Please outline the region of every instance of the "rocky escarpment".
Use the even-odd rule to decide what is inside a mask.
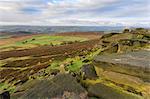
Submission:
[[[138,29],[140,28],[133,30],[128,30],[127,32],[126,28],[123,32],[124,33],[112,33],[104,35],[101,38],[101,40],[99,44],[99,47],[103,49],[103,51],[99,54],[104,54],[119,53],[134,51],[139,49],[147,47],[148,49],[150,46],[150,35],[149,31],[144,29]]]
[[[150,45],[150,35],[149,31],[142,28],[132,30],[126,29],[121,34],[119,33],[113,33],[104,35],[101,39],[101,42],[99,43],[99,47],[103,49],[99,54],[99,55],[94,58],[92,65],[94,65],[96,72],[99,77],[100,81],[93,81],[95,85],[91,88],[90,86],[90,91],[93,95],[97,97],[101,97],[105,99],[111,99],[111,97],[117,97],[117,99],[139,99],[137,98],[144,99],[149,99],[150,95],[150,91],[149,93],[150,87],[150,53],[149,49]],[[105,96],[103,91],[100,90],[102,89],[106,89],[108,88],[109,90],[105,92],[109,92],[110,93],[106,95]],[[115,95],[118,91],[123,96],[116,96],[120,94]],[[126,93],[128,93],[129,97],[127,96],[126,97]],[[130,97],[131,95],[135,96],[137,97]],[[98,91],[94,91],[95,88]],[[111,91],[111,90],[115,90],[116,91]],[[103,94],[98,94],[98,93],[102,93]],[[103,85],[100,84],[105,84]],[[125,92],[123,93],[120,92]]]

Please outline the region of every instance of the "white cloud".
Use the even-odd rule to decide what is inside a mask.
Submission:
[[[150,8],[149,0],[133,0],[129,1],[117,0],[61,0],[53,0],[53,2],[46,0],[0,0],[0,24],[15,24],[36,25],[116,25],[120,24],[125,25],[130,25],[141,24],[150,26],[150,13],[148,13]],[[29,11],[27,10],[31,10],[31,12]]]

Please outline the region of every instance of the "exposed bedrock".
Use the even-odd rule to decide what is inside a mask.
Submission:
[[[150,51],[142,50],[138,51],[119,54],[117,53],[106,55],[100,55],[96,56],[93,62],[93,64],[95,67],[96,72],[98,76],[111,82],[118,86],[118,85],[122,87],[125,90],[132,93],[140,95],[147,98],[148,97],[150,96],[150,91],[149,93],[150,87]],[[131,89],[133,90],[130,90]]]
[[[98,69],[99,67],[105,70],[109,70],[120,73],[136,76],[141,78],[145,80],[146,81],[150,82],[150,59],[149,61],[150,57],[150,51],[146,51],[142,50],[144,51],[128,52],[130,53],[120,54],[103,55],[100,55],[96,57],[95,58],[93,63]]]

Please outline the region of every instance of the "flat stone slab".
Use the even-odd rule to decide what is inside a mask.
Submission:
[[[126,74],[139,77],[146,79],[149,81],[150,79],[150,51],[144,50],[140,50],[140,51],[124,53],[125,54],[116,54],[104,55],[100,55],[96,57],[95,58],[93,62],[94,66],[98,67],[99,68],[103,68],[104,70],[108,70],[117,72]]]
[[[100,55],[96,57],[95,57],[94,61],[97,62],[103,62],[116,63],[123,64],[127,64],[131,66],[142,67],[142,68],[146,68],[150,69],[150,51],[142,50],[144,51],[131,52],[123,54],[118,54],[104,55]]]

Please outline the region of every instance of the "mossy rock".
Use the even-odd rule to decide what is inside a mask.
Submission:
[[[137,94],[142,94],[144,98],[145,97],[150,96],[149,89],[150,91],[150,68],[149,66],[150,62],[149,63],[150,56],[150,52],[145,50],[140,50],[142,51],[130,52],[121,54],[117,54],[101,55],[96,56],[93,62],[93,64],[95,67],[96,72],[98,76],[102,78],[110,81],[120,86],[120,84],[123,88],[125,90],[136,93]]]
[[[112,88],[108,86],[98,83],[94,85],[91,85],[88,89],[89,96],[98,97],[96,98],[105,99],[144,99],[140,96],[124,92],[120,90]]]
[[[101,50],[100,55],[104,54],[102,55],[107,54],[117,53],[119,48],[119,45],[117,44],[112,44],[112,45],[106,48],[102,51]]]

